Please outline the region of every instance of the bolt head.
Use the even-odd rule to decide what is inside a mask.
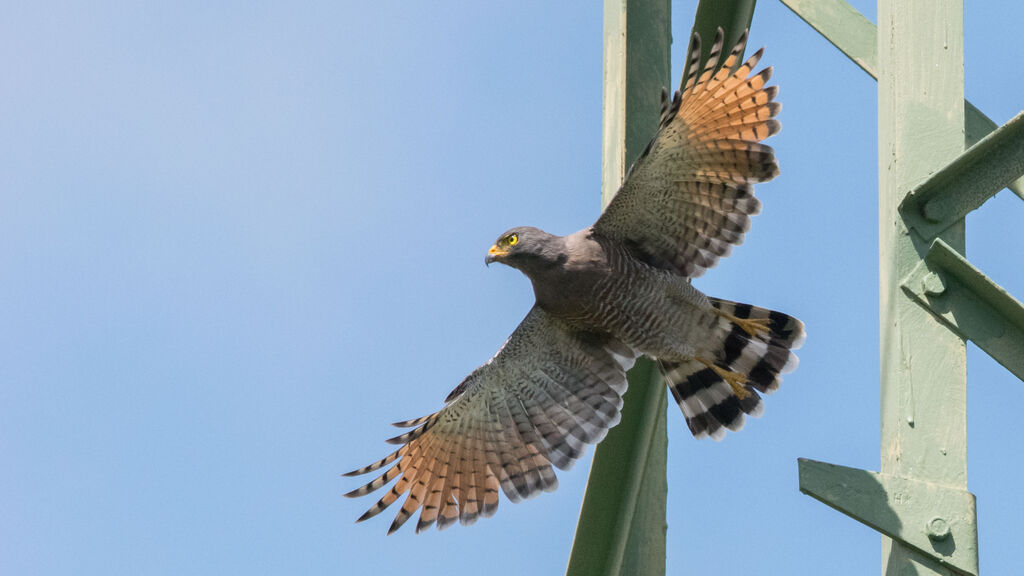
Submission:
[[[920,211],[922,216],[929,222],[936,223],[943,221],[943,219],[947,217],[948,210],[945,203],[937,199],[928,202],[924,204]]]
[[[943,294],[946,289],[946,284],[944,279],[938,274],[930,271],[922,280],[922,288],[926,295],[937,296]]]
[[[950,534],[950,527],[948,523],[944,518],[938,517],[934,517],[927,523],[926,530],[927,536],[932,540],[939,541],[948,538]]]

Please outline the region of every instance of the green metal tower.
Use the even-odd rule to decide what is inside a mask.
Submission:
[[[1000,128],[963,97],[963,0],[878,0],[880,30],[843,0],[780,0],[879,82],[879,245],[881,361],[881,470],[874,472],[800,459],[800,490],[883,533],[883,575],[978,574],[978,544],[974,495],[967,491],[966,380],[965,342],[969,339],[1020,378],[1024,379],[1024,306],[965,259],[965,216],[1006,186],[1024,200],[1024,112]],[[621,422],[597,448],[567,572],[571,575],[665,574],[666,430],[666,393],[657,373],[647,361],[633,369]],[[669,85],[670,0],[605,0],[604,45],[603,204],[610,200],[629,166],[655,132],[659,87]],[[694,29],[709,38],[722,26],[729,46],[751,22],[755,0],[703,0],[699,6]]]
[[[879,30],[843,0],[781,0],[879,82],[879,247],[881,362],[881,470],[877,473],[807,460],[800,460],[800,490],[883,533],[883,574],[978,574],[978,542],[974,495],[967,491],[966,378],[965,342],[970,339],[1018,377],[1024,378],[1024,307],[966,260],[964,217],[1006,186],[1024,198],[1024,114],[999,128],[963,98],[963,0],[879,0],[878,9]]]

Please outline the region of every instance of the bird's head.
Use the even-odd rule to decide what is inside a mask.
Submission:
[[[567,255],[564,248],[564,239],[533,227],[519,227],[508,230],[500,236],[489,250],[484,263],[499,262],[521,270],[529,275],[531,272],[547,268],[565,262]]]

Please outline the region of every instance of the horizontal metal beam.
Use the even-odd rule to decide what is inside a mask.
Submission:
[[[871,76],[877,79],[877,27],[844,0],[779,0]],[[998,125],[965,99],[965,148],[972,147],[993,131],[997,129]],[[1019,172],[1017,178],[1005,186],[1024,200],[1024,179]]]
[[[977,532],[974,495],[963,489],[800,458],[798,462],[800,491],[895,540],[915,549],[936,564],[961,574],[978,575]]]
[[[949,328],[961,336],[972,341],[1020,379],[1024,380],[1024,305],[975,267],[961,255],[940,239],[932,242],[924,259],[901,283],[903,290],[919,304],[930,311]]]
[[[930,240],[954,223],[959,221],[1009,184],[1024,175],[1024,111],[1003,126],[998,128],[933,175],[907,195],[900,208],[907,221],[924,239]]]

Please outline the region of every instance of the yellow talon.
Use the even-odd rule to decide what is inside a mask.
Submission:
[[[727,383],[728,383],[737,397],[741,399],[745,399],[750,395],[750,391],[745,388],[745,384],[749,381],[747,377],[740,373],[731,371],[721,368],[713,363],[697,357],[697,360],[712,370]]]
[[[716,308],[713,308],[714,313],[739,326],[752,337],[756,337],[761,333],[770,333],[770,319],[766,318],[756,319],[741,319]]]

